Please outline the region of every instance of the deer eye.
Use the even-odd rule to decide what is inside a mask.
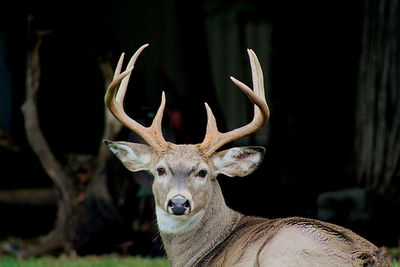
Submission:
[[[160,167],[156,169],[158,176],[162,176],[163,175],[166,173],[165,169],[161,167]]]
[[[207,170],[200,170],[197,175],[198,176],[202,178],[205,178],[206,177],[208,173]]]

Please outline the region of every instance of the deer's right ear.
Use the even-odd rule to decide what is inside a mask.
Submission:
[[[116,142],[104,140],[104,141],[107,146],[116,156],[123,164],[127,169],[133,172],[145,170],[150,170],[151,159],[153,158],[155,151],[149,146],[144,144],[125,142]]]

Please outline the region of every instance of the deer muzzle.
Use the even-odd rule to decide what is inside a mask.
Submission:
[[[171,214],[178,216],[182,215],[186,215],[190,213],[191,207],[189,200],[187,199],[182,195],[178,194],[171,198],[168,202],[168,212]]]

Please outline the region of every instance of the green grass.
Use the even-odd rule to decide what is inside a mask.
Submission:
[[[396,248],[394,248],[390,250],[388,250],[389,254],[390,255],[392,259],[391,261],[392,267],[400,267],[400,258],[399,260],[400,252],[400,247]]]
[[[75,257],[67,257],[63,256],[59,257],[49,257],[31,258],[24,260],[19,260],[13,257],[5,256],[0,256],[0,266],[3,267],[117,267],[165,267],[170,266],[168,260],[161,258],[152,259],[148,258],[134,257],[125,257],[114,255],[110,255],[108,256],[97,256]]]
[[[115,255],[109,255],[107,256],[97,256],[75,257],[68,257],[64,256],[58,257],[51,257],[51,256],[36,258],[32,258],[24,260],[19,260],[13,257],[7,256],[0,256],[0,267],[117,267],[169,267],[170,265],[167,259],[163,258],[150,259],[150,258],[135,257],[131,256],[127,257]],[[396,260],[392,260],[392,267],[400,267],[400,261]]]

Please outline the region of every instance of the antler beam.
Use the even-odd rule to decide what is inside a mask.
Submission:
[[[254,91],[246,85],[233,77],[230,77],[233,82],[247,95],[254,104],[254,116],[252,122],[246,125],[228,132],[224,133],[219,132],[215,118],[209,106],[205,103],[208,118],[206,134],[204,139],[200,146],[200,148],[207,157],[216,151],[216,150],[225,144],[241,138],[255,132],[265,124],[269,117],[269,109],[265,99],[263,76],[261,67],[257,57],[253,50],[249,49],[247,51],[249,56],[252,73],[252,76]]]
[[[121,70],[124,57],[124,52],[121,56],[115,71],[113,79],[107,90],[105,97],[105,102],[108,108],[111,112],[124,126],[133,131],[143,138],[149,145],[158,151],[164,151],[168,148],[168,144],[165,140],[162,134],[161,122],[165,106],[165,95],[163,91],[160,106],[150,127],[145,127],[135,121],[126,114],[123,107],[123,102],[130,77],[136,61],[141,52],[149,45],[145,44],[137,50],[130,60],[124,72],[121,73]]]

